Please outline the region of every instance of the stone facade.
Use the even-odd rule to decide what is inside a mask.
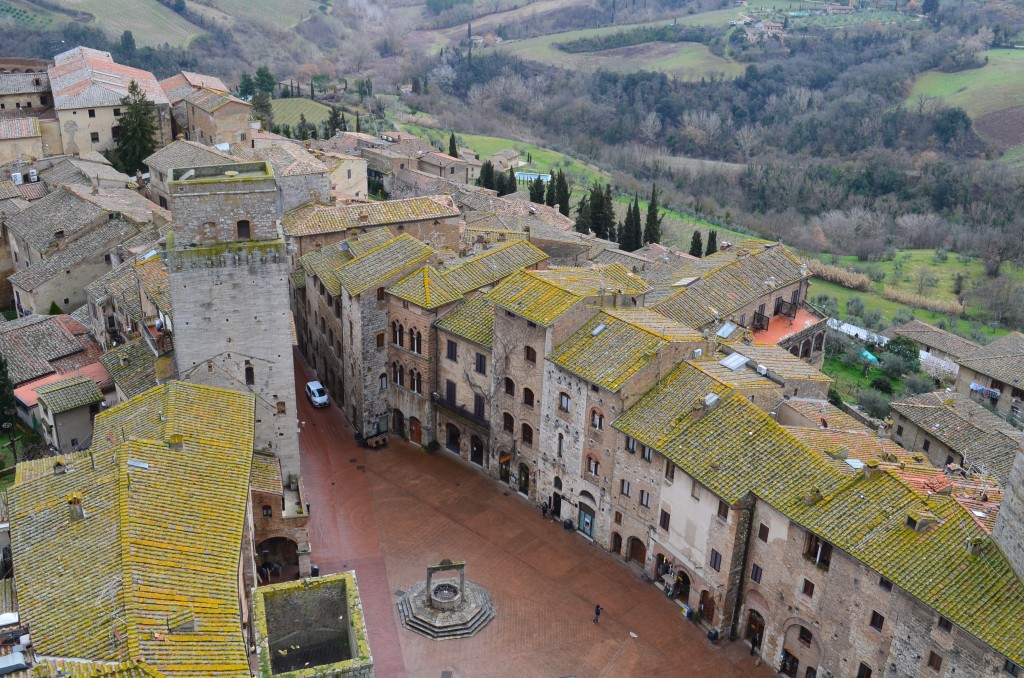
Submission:
[[[91,437],[93,420],[95,415],[99,410],[99,404],[88,405],[64,412],[56,413],[41,404],[37,409],[46,442],[66,454],[75,451]]]
[[[1011,413],[1020,418],[1024,412],[1024,389],[1006,385],[1001,381],[988,375],[960,365],[956,380],[956,387],[957,391],[995,408],[997,412],[1005,415]],[[999,390],[999,398],[985,398],[981,395],[971,390],[971,383],[987,388]]]
[[[496,395],[492,374],[495,370],[492,353],[490,349],[443,330],[436,330],[436,354],[437,376],[436,386],[430,393],[436,393],[434,412],[436,421],[435,436],[442,447],[483,468],[496,475],[497,461],[491,454],[491,428],[501,426],[501,421],[495,417]],[[482,356],[483,372],[477,370],[478,356]],[[454,346],[455,359],[451,359],[449,346]]]
[[[331,179],[327,173],[308,173],[306,174],[290,174],[280,175],[276,177],[279,190],[279,201],[280,215],[307,203],[328,203],[332,202],[331,191]]]
[[[391,431],[418,444],[424,445],[434,440],[434,413],[430,395],[438,391],[434,367],[436,363],[437,335],[433,322],[445,308],[429,310],[387,294],[387,316],[390,322],[383,338],[386,344],[389,375],[389,396],[392,412]],[[374,339],[375,349],[380,343],[379,333]]]
[[[209,145],[213,145],[246,141],[250,128],[249,123],[251,104],[238,100],[231,100],[210,112],[190,101],[185,103],[188,128],[188,139]]]
[[[992,535],[994,540],[998,544],[1019,577],[1024,578],[1024,454],[1018,454],[1008,481],[1005,486],[1003,498],[995,528]]]

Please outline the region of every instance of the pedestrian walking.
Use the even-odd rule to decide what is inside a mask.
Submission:
[[[604,609],[599,605],[595,605],[595,614],[592,623],[597,625],[599,622],[601,613]]]
[[[541,505],[542,517],[542,518],[546,519],[547,518],[548,510],[548,505],[546,501]]]
[[[756,632],[751,638],[751,648],[750,653],[752,656],[757,654],[761,644],[761,632]]]

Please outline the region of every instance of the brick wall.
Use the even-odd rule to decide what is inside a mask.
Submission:
[[[237,224],[241,219],[250,222],[250,240],[275,240],[281,237],[277,224],[277,189],[274,177],[269,174],[265,176],[241,176],[218,181],[208,178],[172,183],[173,230],[176,247],[186,247],[193,243],[230,242],[237,240]],[[249,168],[249,171],[266,168],[265,163],[249,163],[241,165],[224,165],[226,171]]]

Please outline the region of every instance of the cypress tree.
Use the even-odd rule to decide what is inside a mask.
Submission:
[[[570,193],[567,181],[564,172],[560,169],[558,172],[558,177],[555,196],[556,202],[560,213],[565,216],[569,216],[570,206],[569,208]]]
[[[692,235],[689,253],[692,256],[699,258],[702,256],[703,250],[703,244],[702,237],[699,230],[695,230]]]
[[[642,246],[642,238],[638,198],[637,195],[627,208],[627,215],[620,233],[619,243],[621,248],[625,251],[630,252],[637,250]]]
[[[705,256],[711,255],[718,251],[717,242],[717,230],[710,230],[706,247]]]
[[[333,136],[334,133],[343,128],[343,117],[339,108],[332,106],[327,121],[327,134],[324,136]]]
[[[507,193],[515,193],[518,189],[518,181],[513,167],[510,167],[508,171],[507,186],[508,188]]]
[[[547,183],[544,201],[544,204],[553,208],[556,203],[556,178],[553,172]]]
[[[309,139],[309,130],[308,123],[303,112],[300,116],[296,131],[300,140],[305,140]]]
[[[613,197],[610,184],[606,184],[604,190],[604,194],[602,202],[604,226],[610,240],[615,240],[616,224],[616,217]]]
[[[608,224],[606,220],[606,212],[604,202],[604,193],[599,183],[595,180],[590,188],[589,195],[589,201],[591,229],[595,236],[604,239],[608,239]]]
[[[495,189],[494,168],[492,162],[488,160],[482,163],[480,173],[477,180],[477,185],[486,188],[491,189]]]
[[[577,216],[575,226],[575,230],[580,233],[585,234],[589,233],[592,229],[590,206],[586,195],[581,200],[577,208]]]
[[[647,211],[643,237],[644,244],[653,243],[660,243],[661,235],[661,224],[665,216],[659,212],[658,197],[658,193],[656,185],[652,185],[651,193]]]
[[[543,204],[545,195],[545,186],[543,181],[539,176],[529,184],[530,201],[539,204]]]
[[[507,175],[503,172],[496,172],[494,175],[492,188],[496,191],[499,197],[503,196],[509,193],[507,186]]]
[[[136,81],[132,80],[129,85],[128,94],[120,101],[125,108],[120,120],[120,135],[116,142],[117,154],[123,172],[132,175],[142,167],[144,159],[153,153],[155,148],[154,135],[156,131],[155,108]]]
[[[355,132],[357,133],[361,133],[361,124],[360,117],[358,112],[356,112],[355,128]]]
[[[453,131],[450,136],[449,143],[449,148],[448,153],[451,157],[458,158],[457,142]]]

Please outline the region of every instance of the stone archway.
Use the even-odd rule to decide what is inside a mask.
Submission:
[[[630,537],[627,541],[626,561],[634,561],[642,566],[645,564],[646,556],[646,546],[638,537]]]
[[[561,511],[562,498],[561,494],[563,485],[560,477],[554,477],[554,492],[552,493],[551,508],[552,517],[561,517]]]
[[[393,432],[402,437],[405,437],[406,433],[406,420],[403,412],[396,408],[393,411]]]
[[[256,548],[258,576],[261,584],[273,583],[295,579],[299,569],[299,564],[298,544],[293,540],[286,537],[271,537],[259,543]]]
[[[817,636],[814,632],[814,625],[802,619],[794,619],[788,623],[784,634],[782,660],[779,670],[781,674],[796,678],[805,678],[809,670],[815,673],[821,662],[822,652]]]
[[[611,551],[614,553],[621,553],[623,544],[622,537],[619,533],[615,532],[612,535],[612,546]]]
[[[449,450],[457,454],[461,454],[461,432],[455,424],[448,423],[445,427],[445,447]]]

